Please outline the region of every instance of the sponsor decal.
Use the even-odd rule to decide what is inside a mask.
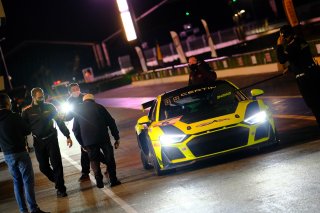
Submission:
[[[231,119],[229,118],[225,118],[223,119],[219,119],[204,123],[198,125],[195,127],[201,127],[209,125],[216,122],[221,122],[226,121]]]
[[[210,87],[205,87],[192,90],[185,92],[182,93],[176,96],[165,99],[164,102],[165,105],[169,105],[172,103],[170,102],[175,102],[179,101],[181,97],[183,97],[193,94],[209,90],[212,90],[216,88],[216,86],[208,86]],[[231,92],[230,93],[231,95]]]
[[[159,122],[153,125],[153,127],[165,126],[169,125],[173,125],[180,120],[181,120],[182,116],[177,117],[173,118],[166,120],[165,120],[161,122]]]
[[[228,96],[232,94],[231,91],[226,93],[225,93],[217,96],[217,100],[219,100],[221,98]]]

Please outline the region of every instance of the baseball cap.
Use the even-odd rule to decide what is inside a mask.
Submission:
[[[94,95],[89,93],[83,96],[83,101],[90,100],[95,100]]]

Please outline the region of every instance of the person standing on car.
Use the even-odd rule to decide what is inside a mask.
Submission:
[[[72,108],[76,108],[81,104],[83,103],[83,99],[84,93],[81,93],[79,84],[75,83],[71,83],[68,87],[69,87],[69,92],[70,96],[68,97],[67,101],[71,106],[72,104]],[[90,162],[88,154],[86,150],[82,147],[81,148],[81,162],[82,172],[81,170],[82,175],[80,177],[78,181],[82,182],[90,180],[89,174],[90,172]],[[64,120],[64,121],[68,121],[72,120],[74,116],[73,112],[70,112],[65,115]],[[100,158],[102,159],[100,159],[102,163],[106,164],[104,158],[103,153],[100,152],[101,157]]]
[[[188,64],[190,71],[188,84],[190,85],[201,84],[207,84],[213,82],[217,79],[217,75],[215,71],[204,61],[203,60],[199,60],[195,57],[193,56],[188,59]]]
[[[314,61],[310,49],[309,45],[304,39],[300,37],[295,33],[293,28],[289,25],[285,25],[280,28],[280,35],[277,41],[277,56],[278,60],[282,65],[289,61],[289,68],[288,70],[294,73],[298,87],[303,98],[307,106],[310,108],[314,115],[319,126],[320,126],[320,93],[316,90],[314,86],[318,84],[320,77],[320,69],[318,65]]]
[[[70,137],[70,133],[68,129],[62,120],[58,116],[55,106],[49,103],[44,102],[44,91],[38,87],[31,90],[32,104],[28,106],[24,109],[22,113],[22,117],[26,123],[27,123],[31,130],[32,135],[34,139],[34,146],[36,157],[39,163],[39,167],[41,172],[46,175],[49,180],[55,183],[55,187],[57,190],[57,197],[67,197],[66,188],[64,182],[64,178],[62,162],[60,150],[58,142],[57,130],[54,126],[53,120],[55,120],[61,132],[66,136],[67,140],[67,144],[70,148],[72,145],[72,141]]]
[[[101,173],[100,162],[99,158],[100,154],[100,149],[102,150],[105,157],[111,187],[121,184],[116,175],[116,165],[114,157],[114,153],[109,134],[108,129],[110,130],[113,137],[114,137],[115,141],[114,145],[116,150],[119,146],[120,142],[119,132],[116,125],[115,121],[106,109],[102,105],[95,103],[93,94],[86,94],[83,98],[83,104],[76,109],[73,127],[73,131],[80,145],[86,149],[88,153],[91,165],[91,167],[93,170],[98,188],[104,188],[103,177]]]
[[[0,96],[0,147],[4,153],[4,157],[5,161],[8,166],[9,171],[13,179],[15,197],[19,208],[20,212],[28,212],[26,201],[32,213],[39,213],[44,212],[38,206],[36,202],[35,196],[34,185],[34,174],[30,157],[25,147],[25,137],[30,134],[30,130],[26,124],[18,114],[11,111],[11,101],[8,95],[2,93]]]

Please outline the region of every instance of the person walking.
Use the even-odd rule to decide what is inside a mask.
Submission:
[[[312,56],[309,45],[306,41],[295,33],[293,28],[289,25],[285,25],[280,28],[280,34],[277,40],[277,49],[276,49],[278,61],[282,64],[289,63],[288,70],[294,74],[296,79],[297,84],[300,92],[307,106],[310,108],[314,115],[319,126],[320,126],[320,93],[314,88],[319,84],[320,74],[320,68],[315,62]]]
[[[79,143],[83,147],[87,150],[89,156],[91,167],[94,173],[98,189],[104,187],[103,178],[101,172],[99,156],[100,150],[101,149],[105,157],[106,162],[107,166],[107,170],[109,174],[109,183],[110,187],[112,187],[121,184],[116,175],[116,165],[115,161],[113,148],[108,131],[108,128],[111,132],[111,133],[115,140],[114,146],[116,150],[119,146],[120,142],[119,132],[116,125],[115,121],[108,111],[101,105],[96,103],[92,94],[86,94],[83,98],[83,104],[76,110],[73,127],[73,131]]]
[[[68,85],[70,95],[67,100],[67,103],[71,105],[73,109],[76,109],[79,105],[83,103],[83,97],[85,94],[80,91],[80,87],[78,83],[72,83]],[[78,180],[80,182],[82,182],[90,180],[89,174],[90,172],[90,162],[88,154],[86,150],[82,147],[81,148],[81,161],[80,159],[82,170],[81,172],[82,174]],[[66,121],[70,121],[74,118],[74,113],[71,111],[64,116],[63,120]],[[100,152],[100,161],[105,164],[106,164],[105,159],[103,155],[104,154]],[[108,172],[104,173],[107,174],[107,173]]]
[[[27,213],[28,209],[26,204],[26,200],[27,201],[29,208],[32,213],[45,213],[38,206],[35,198],[34,183],[34,174],[31,160],[29,154],[26,149],[25,137],[30,134],[30,130],[26,124],[22,119],[19,114],[13,113],[10,108],[12,107],[10,98],[7,94],[1,93],[0,96],[0,145],[1,149],[4,153],[4,157],[5,161],[8,166],[9,171],[13,179],[15,197],[21,213]]]
[[[217,75],[215,71],[204,61],[203,60],[199,60],[195,57],[193,56],[188,59],[188,64],[190,71],[189,76],[189,80],[188,84],[190,85],[201,84],[207,84],[213,82],[217,79]]]
[[[61,132],[66,136],[67,140],[67,144],[70,148],[72,145],[72,141],[70,137],[70,133],[68,129],[62,120],[58,116],[55,106],[49,103],[44,102],[44,93],[42,89],[38,87],[31,89],[32,104],[28,106],[23,110],[22,115],[23,120],[27,123],[31,130],[32,135],[34,140],[34,146],[36,157],[39,163],[39,167],[41,172],[46,175],[49,180],[55,183],[55,187],[57,190],[57,197],[67,197],[66,188],[64,182],[64,178],[62,162],[60,150],[58,142],[57,130],[54,126],[54,120],[55,120]]]

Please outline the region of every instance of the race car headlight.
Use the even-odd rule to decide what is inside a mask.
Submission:
[[[262,123],[266,121],[267,119],[267,113],[265,111],[261,111],[245,119],[244,122],[247,123],[251,125],[259,123]]]
[[[73,111],[73,105],[69,103],[66,102],[62,104],[61,103],[60,108],[62,112],[67,114],[68,113],[72,111]]]
[[[160,143],[163,145],[168,145],[181,142],[185,139],[186,135],[182,134],[177,134],[173,135],[166,135],[160,136]]]

